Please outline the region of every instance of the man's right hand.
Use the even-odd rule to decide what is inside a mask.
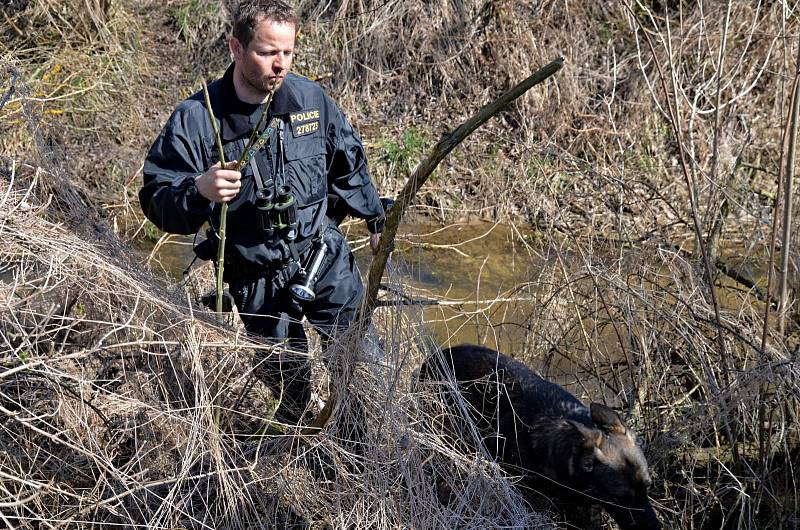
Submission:
[[[213,202],[220,203],[226,203],[233,199],[239,192],[241,185],[241,172],[230,169],[222,169],[219,162],[201,175],[195,178],[196,187],[200,194],[207,199]],[[235,167],[236,161],[226,163],[226,167]]]

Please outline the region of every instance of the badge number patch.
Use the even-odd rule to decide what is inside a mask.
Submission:
[[[311,122],[306,123],[293,125],[294,129],[294,136],[297,137],[307,135],[312,133],[318,130],[319,126],[319,120]]]
[[[308,135],[316,132],[319,128],[319,120],[320,114],[319,109],[310,109],[291,114],[290,119],[292,126],[294,136],[297,137]]]

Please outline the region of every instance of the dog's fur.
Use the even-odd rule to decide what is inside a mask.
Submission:
[[[524,485],[536,491],[576,505],[600,505],[614,518],[623,530],[659,530],[661,526],[648,499],[647,490],[651,483],[647,463],[632,433],[614,410],[595,402],[587,407],[565,389],[538,376],[523,364],[493,350],[479,346],[463,345],[443,351],[440,358],[435,355],[425,363],[420,371],[420,379],[437,379],[444,373],[452,372],[461,394],[474,410],[475,420],[486,438],[486,444],[493,457],[513,473],[522,475]]]

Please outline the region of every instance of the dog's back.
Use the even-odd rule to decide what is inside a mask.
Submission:
[[[471,393],[478,392],[482,397],[493,399],[492,392],[498,388],[498,383],[505,388],[506,401],[526,405],[515,412],[522,418],[548,415],[568,418],[583,422],[590,422],[590,410],[574,396],[562,387],[540,377],[521,362],[486,347],[473,345],[460,345],[441,351],[441,359],[445,370],[451,370],[461,387],[467,386],[473,389]],[[426,362],[425,369],[430,370],[430,366]]]

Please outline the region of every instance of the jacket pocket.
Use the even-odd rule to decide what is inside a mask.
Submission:
[[[244,148],[243,140],[236,140],[223,145],[223,151],[226,163],[239,159]],[[209,167],[220,161],[219,154],[215,142],[210,150],[210,154],[209,158],[210,162]]]
[[[300,207],[314,205],[327,196],[327,176],[325,143],[320,136],[307,136],[295,139],[288,137],[285,146],[286,168],[286,179],[296,198]]]

